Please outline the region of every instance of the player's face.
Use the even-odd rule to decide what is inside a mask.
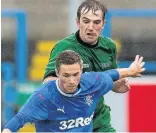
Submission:
[[[62,64],[60,67],[59,72],[57,72],[57,74],[59,78],[59,86],[62,91],[66,93],[74,93],[80,81],[80,78],[82,71],[81,67],[79,63],[74,63],[76,64],[68,65]]]
[[[77,24],[80,31],[80,38],[85,42],[91,45],[96,44],[97,41],[102,29],[103,29],[105,22],[103,19],[103,14],[101,10],[97,10],[94,15],[91,9],[90,11],[87,12],[89,13],[85,13],[86,11],[85,12],[81,14],[80,20],[77,19],[76,22],[77,20]],[[81,13],[83,10],[82,8],[82,10]]]

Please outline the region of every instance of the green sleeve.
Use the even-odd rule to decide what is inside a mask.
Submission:
[[[67,42],[63,41],[60,41],[57,43],[56,44],[52,50],[50,54],[50,57],[47,65],[45,69],[44,78],[44,79],[48,77],[49,76],[56,76],[55,71],[56,66],[55,68],[55,62],[56,58],[59,54],[60,53],[65,50],[70,50],[72,46]]]

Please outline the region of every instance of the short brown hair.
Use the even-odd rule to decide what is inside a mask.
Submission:
[[[82,68],[82,65],[83,63],[78,53],[75,52],[71,50],[67,50],[62,52],[57,56],[56,61],[56,69],[59,71],[61,64],[70,65],[77,63],[79,63],[81,68]]]
[[[77,17],[80,21],[81,13],[81,12],[84,7],[83,13],[87,10],[86,14],[87,12],[88,14],[88,11],[92,10],[92,11],[94,15],[97,10],[101,10],[103,14],[103,21],[105,19],[105,15],[107,11],[107,9],[105,5],[100,2],[96,0],[84,0],[86,1],[82,2],[77,11]]]

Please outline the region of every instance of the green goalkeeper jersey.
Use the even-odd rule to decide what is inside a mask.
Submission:
[[[78,53],[83,61],[83,72],[96,71],[105,71],[109,69],[112,69],[117,68],[116,57],[116,46],[115,44],[110,38],[99,36],[97,44],[93,45],[90,45],[85,43],[80,39],[79,35],[79,31],[74,34],[72,34],[68,36],[62,40],[58,41],[52,50],[50,56],[48,64],[46,68],[44,78],[45,78],[49,76],[56,76],[55,71],[56,68],[55,63],[56,58],[60,52],[64,51],[65,50],[72,50]],[[94,131],[103,132],[111,132],[115,131],[110,125],[110,112],[107,113],[108,110],[105,109],[107,106],[103,104],[104,100],[103,98],[102,98],[97,106],[97,108],[95,114],[95,119],[93,119],[94,123]]]

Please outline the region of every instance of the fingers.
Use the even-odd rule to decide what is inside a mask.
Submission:
[[[139,74],[138,73],[137,77],[141,77],[143,75]]]
[[[137,76],[137,77],[141,77],[143,75],[139,74],[145,71],[145,68],[141,68],[140,71],[140,72]]]
[[[144,66],[145,62],[143,62],[140,64],[140,68],[142,68]]]
[[[129,91],[131,89],[129,83],[127,83],[129,82],[125,83],[125,89],[124,93]]]
[[[142,55],[140,58],[140,55],[136,55],[135,59],[135,63],[140,64],[142,63],[143,59]]]
[[[128,78],[124,78],[126,84],[127,83],[129,82]]]
[[[131,88],[129,84],[127,84],[127,85],[128,90],[132,89]]]
[[[133,70],[134,70],[136,75],[133,76],[138,77],[143,76],[139,73],[141,73],[145,71],[144,64],[145,66],[145,62],[143,62],[143,58],[144,59],[142,56],[138,55],[136,55],[135,59],[131,66]]]
[[[128,78],[124,78],[125,80],[125,85],[126,85],[128,90],[130,90],[130,87]]]
[[[138,63],[139,57],[139,55],[137,55],[136,54],[135,61],[133,62]]]
[[[124,84],[126,85],[128,90],[130,89],[130,86],[128,81],[127,83]]]
[[[138,61],[139,64],[141,64],[143,60],[143,57],[141,56]]]
[[[143,68],[142,67],[141,72],[144,72],[145,70],[145,68]]]

